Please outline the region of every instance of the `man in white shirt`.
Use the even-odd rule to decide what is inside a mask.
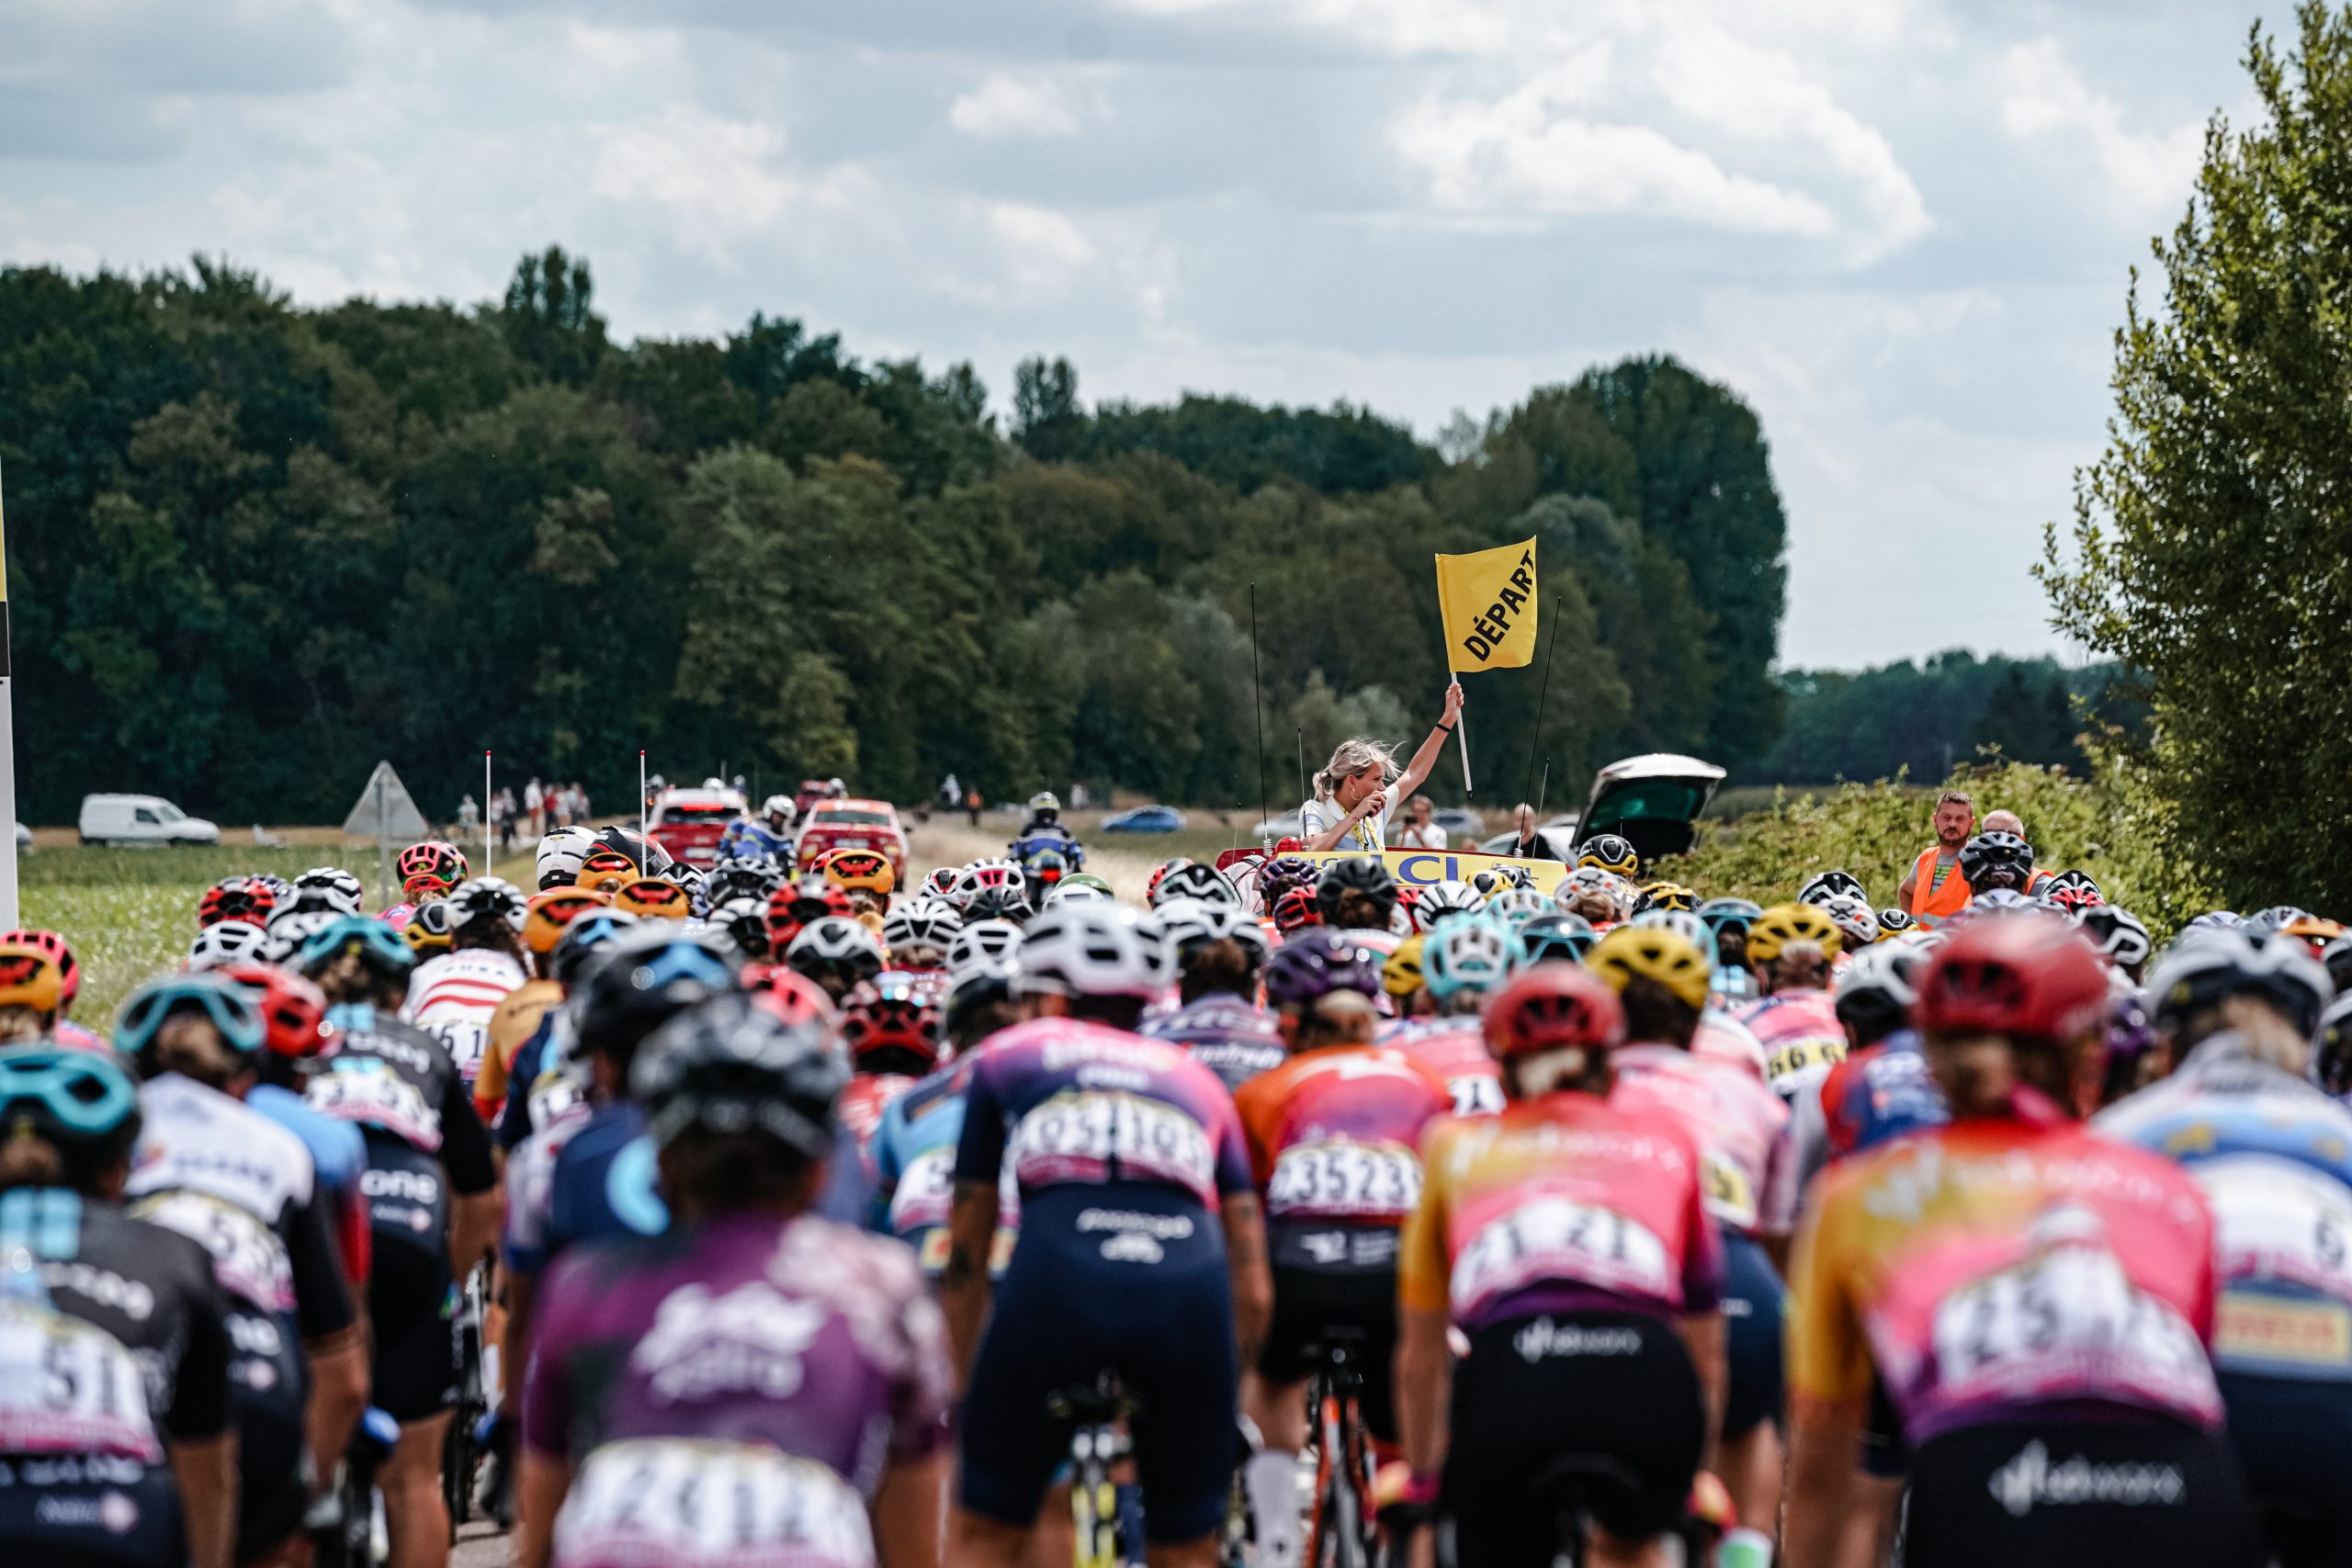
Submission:
[[[1432,802],[1426,795],[1416,795],[1408,804],[1410,818],[1398,834],[1397,848],[1429,852],[1443,852],[1449,847],[1447,831],[1434,821]]]
[[[1411,794],[1429,774],[1447,739],[1453,735],[1463,705],[1463,692],[1457,681],[1447,688],[1443,715],[1400,773],[1396,768],[1391,746],[1361,736],[1345,740],[1335,750],[1326,769],[1314,775],[1314,794],[1300,808],[1302,847],[1306,851],[1351,850],[1376,855],[1385,849],[1390,802],[1398,795]]]

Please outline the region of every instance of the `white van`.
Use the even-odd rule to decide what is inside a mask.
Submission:
[[[79,835],[83,843],[122,844],[219,843],[220,831],[213,822],[187,817],[177,807],[161,797],[141,795],[96,794],[85,795],[80,807]]]

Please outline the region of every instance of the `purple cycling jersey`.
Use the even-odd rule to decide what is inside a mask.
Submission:
[[[1214,1071],[1230,1093],[1251,1077],[1283,1065],[1288,1054],[1272,1014],[1240,997],[1218,992],[1169,1010],[1146,1016],[1137,1031],[1146,1037],[1181,1045],[1195,1059]]]
[[[772,1217],[734,1215],[650,1238],[575,1247],[550,1269],[525,1389],[524,1439],[534,1450],[576,1462],[601,1446],[639,1439],[685,1438],[770,1448],[825,1465],[869,1499],[888,1464],[924,1458],[944,1443],[950,1372],[942,1318],[910,1250],[902,1244],[808,1214],[780,1223]]]
[[[1252,1190],[1251,1170],[1241,1127],[1230,1096],[1216,1074],[1178,1047],[1100,1025],[1069,1019],[1041,1019],[1000,1032],[984,1043],[972,1067],[955,1179],[995,1186],[1008,1161],[1023,1195],[1064,1182],[1092,1185],[1127,1181],[1174,1187],[1215,1211],[1222,1195]]]

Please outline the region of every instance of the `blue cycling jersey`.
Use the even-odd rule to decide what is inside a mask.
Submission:
[[[2177,1161],[2198,1179],[2213,1211],[2217,1302],[2212,1352],[2221,1371],[2267,1377],[2352,1383],[2352,1113],[2307,1080],[2253,1058],[2234,1034],[2222,1034],[2200,1043],[2173,1077],[2132,1096],[2098,1116],[2094,1128]]]
[[[244,1097],[246,1106],[295,1134],[309,1150],[319,1181],[340,1197],[355,1193],[368,1161],[365,1137],[356,1124],[326,1117],[308,1106],[300,1095],[273,1084],[255,1085]]]
[[[746,858],[768,854],[788,864],[793,856],[793,840],[789,834],[776,832],[758,819],[743,818],[731,823],[724,831],[718,846],[719,858]]]

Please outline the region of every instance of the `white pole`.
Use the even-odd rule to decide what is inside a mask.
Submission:
[[[5,843],[0,845],[0,929],[17,929],[19,924],[17,848],[15,829],[17,818],[14,771],[12,665],[9,653],[5,555],[5,509],[0,506],[0,835],[5,835]]]
[[[484,848],[485,853],[483,875],[495,874],[495,859],[494,836],[492,826],[492,811],[491,793],[492,751],[485,748],[484,756],[484,793],[481,804],[481,822],[484,833]]]
[[[648,828],[648,802],[646,760],[646,752],[641,748],[639,755],[639,795],[641,844],[650,845],[650,833]],[[647,874],[646,863],[650,858],[641,848],[639,871],[641,875]]]
[[[1466,731],[1463,726],[1463,715],[1458,710],[1455,716],[1455,728],[1461,750],[1461,757],[1464,784],[1465,796],[1473,794],[1469,759],[1467,754]]]

